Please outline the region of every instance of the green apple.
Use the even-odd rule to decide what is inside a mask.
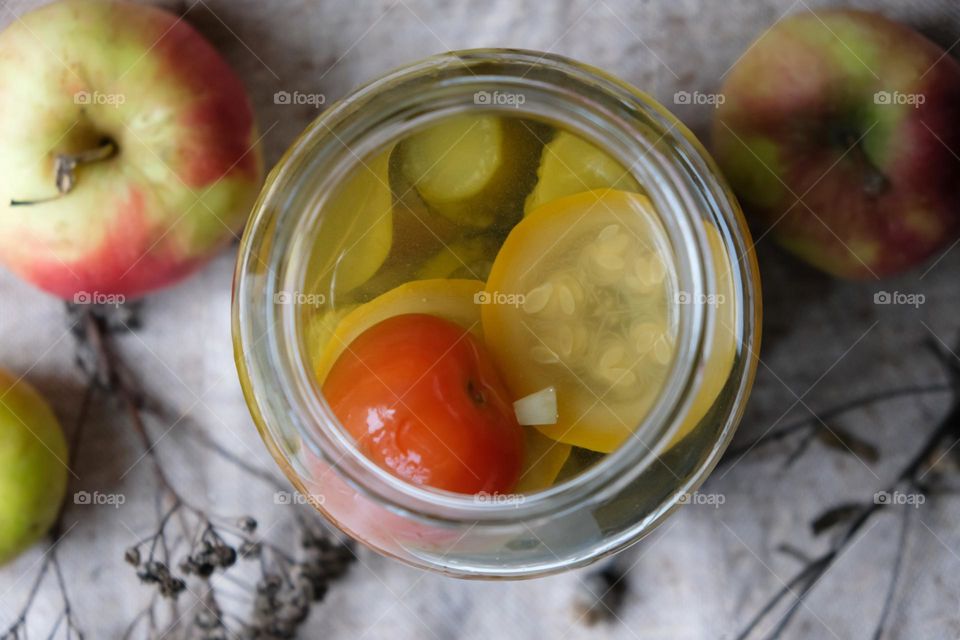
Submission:
[[[0,178],[0,261],[25,279],[58,296],[82,302],[104,295],[135,297],[174,282],[194,271],[241,230],[261,182],[262,162],[251,104],[241,81],[215,49],[182,18],[152,6],[110,0],[62,0],[18,17],[0,35]]]
[[[922,262],[954,239],[960,223],[960,63],[914,30],[877,14],[850,10],[820,10],[787,17],[762,35],[737,62],[724,82],[712,130],[714,154],[750,216],[791,252],[828,273],[847,278],[873,278],[896,274]]]
[[[57,419],[47,403],[33,387],[5,371],[0,371],[0,564],[7,562],[42,537],[55,521],[66,491],[68,454],[67,445]]]

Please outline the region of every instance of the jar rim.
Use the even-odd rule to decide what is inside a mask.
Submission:
[[[475,497],[415,486],[387,472],[357,450],[312,382],[304,360],[293,306],[279,306],[271,318],[269,296],[277,290],[298,290],[298,270],[282,262],[302,255],[310,220],[292,210],[291,192],[308,182],[320,193],[327,192],[358,163],[344,162],[347,153],[361,160],[413,129],[469,107],[464,99],[485,88],[521,87],[534,107],[510,108],[506,113],[546,118],[579,113],[580,119],[561,123],[622,159],[644,186],[656,186],[650,196],[667,227],[680,269],[684,271],[684,289],[697,297],[715,289],[715,276],[708,267],[708,241],[690,196],[693,186],[655,146],[676,131],[690,133],[671,115],[644,94],[601,71],[552,54],[515,50],[471,50],[443,54],[406,65],[364,86],[320,115],[291,147],[274,170],[243,236],[235,280],[234,327],[241,378],[251,375],[252,353],[258,349],[270,359],[275,377],[259,376],[260,390],[244,389],[248,402],[257,405],[259,413],[292,420],[303,443],[332,466],[355,488],[384,505],[419,519],[453,522],[516,522],[575,507],[584,496],[615,492],[660,457],[697,389],[705,355],[704,344],[713,319],[708,305],[685,305],[676,342],[679,350],[657,399],[627,441],[582,472],[550,488],[525,495],[519,503],[478,502]],[[248,296],[247,268],[255,260],[262,260],[252,239],[275,215],[295,218],[277,226],[288,238],[274,238],[272,252],[267,258],[270,277],[259,301]],[[547,65],[571,83],[568,87],[514,75],[475,74],[472,69],[485,65]],[[621,119],[618,111],[584,96],[587,86],[631,113],[642,113],[664,131],[654,142],[636,134],[635,124]],[[731,421],[708,463],[683,489],[701,483],[728,442],[736,423]],[[452,69],[450,76],[425,88],[410,81],[439,67]],[[256,338],[245,320],[256,314],[256,305],[264,309],[266,334]],[[378,119],[369,107],[373,99],[393,105]],[[724,213],[739,216],[735,203]],[[555,100],[551,107],[536,97]],[[745,276],[748,288],[754,279]]]

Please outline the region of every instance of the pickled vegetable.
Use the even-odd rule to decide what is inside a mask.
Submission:
[[[390,317],[405,314],[430,314],[453,322],[481,337],[482,333],[478,306],[475,301],[476,295],[482,292],[484,283],[476,280],[460,280],[436,279],[412,281],[395,288],[356,308],[340,320],[323,347],[316,353],[315,368],[318,380],[323,381],[333,364],[345,349],[364,331]]]
[[[320,309],[303,310],[305,347],[328,401],[335,401],[362,451],[408,481],[468,493],[483,490],[530,492],[544,490],[585,470],[631,437],[660,396],[676,359],[679,317],[684,303],[713,305],[694,397],[667,447],[674,447],[702,423],[726,385],[739,351],[732,265],[718,230],[705,222],[715,288],[708,301],[698,301],[677,290],[676,260],[658,213],[627,166],[583,138],[529,120],[487,114],[453,116],[414,134],[365,162],[328,200],[310,263],[308,286],[330,297]],[[459,383],[426,367],[433,386],[416,390],[424,400],[416,416],[429,415],[427,429],[415,436],[422,466],[400,441],[373,441],[363,429],[366,408],[394,406],[384,391],[415,390],[428,354],[451,372],[478,371],[470,359],[482,350],[483,378],[503,380],[492,423],[484,400]],[[474,435],[453,417],[462,409],[511,441],[500,443]],[[464,471],[462,460],[477,460],[480,479]],[[469,335],[468,350],[450,336]],[[497,469],[500,444],[509,460]],[[417,420],[394,424],[400,434]],[[347,362],[328,388],[333,369]],[[450,361],[448,347],[460,355]]]
[[[327,200],[323,206],[315,243],[308,263],[306,281],[312,293],[323,294],[332,302],[364,283],[378,271],[390,252],[393,234],[392,211],[393,198],[389,183],[388,168],[391,150],[389,149],[358,165],[349,176]]]
[[[459,224],[475,228],[511,226],[521,215],[524,198],[535,180],[536,159],[541,147],[535,129],[523,121],[490,115],[465,115],[451,117],[398,143],[397,154],[402,171],[430,207]]]
[[[493,237],[485,235],[446,245],[435,255],[425,262],[418,272],[418,276],[425,279],[434,278],[461,278],[485,280],[489,274],[499,246],[497,240]]]
[[[523,427],[525,435],[525,445],[522,469],[515,491],[519,493],[526,493],[542,490],[551,487],[569,458],[572,449],[569,445],[550,439],[535,429],[528,427]]]
[[[508,393],[482,342],[456,323],[431,315],[402,313],[379,322],[362,332],[334,363],[323,386],[325,397],[344,428],[354,437],[358,448],[376,463],[408,482],[460,493],[506,493],[513,490],[523,470],[524,430],[516,423]]]
[[[705,351],[705,366],[699,388],[686,418],[670,444],[674,445],[693,431],[713,405],[730,377],[736,357],[738,343],[736,333],[737,322],[732,267],[720,235],[715,227],[708,224],[705,229],[711,251],[712,269],[716,279],[716,292],[709,300],[699,301],[715,307],[715,322],[709,335]],[[688,299],[688,303],[697,303]]]
[[[558,419],[556,397],[556,390],[551,386],[514,401],[514,409],[519,425],[548,425],[555,424]]]
[[[348,344],[352,350],[358,337],[387,318],[415,313],[430,313],[433,317],[445,318],[468,330],[478,338],[482,338],[478,294],[483,293],[483,282],[467,280],[424,280],[410,282],[348,311],[327,311],[310,318],[307,331],[308,346],[315,355],[315,367],[319,382],[324,383],[333,365],[347,349]],[[523,492],[541,490],[550,486],[566,461],[571,449],[568,445],[551,440],[531,427],[523,427],[525,446],[519,481],[514,491]]]
[[[525,213],[559,198],[594,189],[610,188],[637,193],[641,193],[642,189],[628,169],[612,157],[582,138],[567,132],[560,132],[543,149],[536,187],[526,200]]]
[[[394,201],[393,208],[394,240],[388,260],[402,270],[410,271],[405,268],[422,261],[425,255],[438,251],[451,243],[455,243],[462,237],[463,229],[460,225],[429,206],[401,166],[400,153],[394,152],[391,157],[389,171],[390,180]]]
[[[559,417],[556,424],[535,427],[550,437],[565,443],[604,452],[612,451],[628,437],[656,399],[673,359],[676,335],[670,250],[651,204],[644,196],[613,190],[599,190],[562,198],[534,211],[515,227],[498,254],[485,291],[492,302],[481,309],[484,333],[513,393],[520,398],[552,385],[556,390]]]

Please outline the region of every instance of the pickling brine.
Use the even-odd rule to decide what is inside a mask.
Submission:
[[[532,119],[489,114],[454,115],[408,136],[364,159],[326,200],[306,276],[316,298],[326,301],[306,311],[307,348],[321,391],[362,452],[405,481],[462,493],[536,491],[561,481],[620,446],[641,423],[663,387],[676,353],[678,309],[689,302],[678,289],[674,254],[659,213],[631,171],[585,138]],[[720,316],[703,391],[673,443],[679,442],[703,417],[732,369],[736,344],[731,306],[719,296]],[[730,291],[730,265],[716,238],[715,268]]]
[[[264,443],[292,483],[335,527],[378,552],[445,575],[501,578],[542,575],[586,564],[640,540],[701,484],[722,455],[743,412],[756,367],[760,317],[759,282],[748,231],[730,189],[692,133],[651,97],[600,70],[544,52],[476,50],[438,55],[391,72],[329,106],[302,134],[271,173],[241,242],[234,292],[233,327],[240,383]]]

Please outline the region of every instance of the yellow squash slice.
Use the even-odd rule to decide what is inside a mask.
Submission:
[[[392,212],[393,198],[389,183],[388,169],[391,150],[387,149],[374,157],[361,162],[325,202],[308,265],[306,281],[311,293],[323,294],[331,301],[363,284],[378,271],[390,251],[393,233]]]
[[[560,132],[543,149],[536,186],[526,200],[525,213],[559,198],[594,189],[609,188],[638,193],[643,191],[627,168],[613,158],[582,138],[567,132]]]
[[[487,303],[481,311],[485,338],[513,394],[519,398],[551,385],[556,389],[559,419],[555,425],[535,427],[553,440],[601,452],[611,452],[631,435],[659,395],[674,359],[678,300],[671,249],[653,206],[644,195],[608,189],[585,192],[555,200],[533,211],[513,229],[499,252],[486,286]],[[715,230],[710,227],[716,271],[722,276],[723,303],[700,393],[674,442],[678,441],[697,424],[715,400],[732,367],[735,350],[732,285],[730,270]]]

